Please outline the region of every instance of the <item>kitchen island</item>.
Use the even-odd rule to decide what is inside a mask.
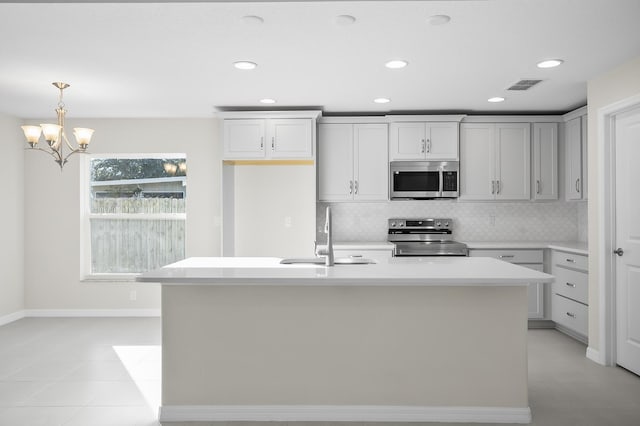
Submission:
[[[527,388],[527,284],[553,281],[549,275],[493,259],[440,257],[431,259],[394,258],[368,265],[343,265],[331,267],[312,265],[281,265],[278,258],[191,258],[142,275],[138,281],[162,283],[162,393],[161,422],[268,421],[377,421],[400,422],[423,421],[528,423],[531,418]]]

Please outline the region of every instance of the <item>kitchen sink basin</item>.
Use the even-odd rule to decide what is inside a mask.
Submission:
[[[375,260],[359,257],[352,257],[334,258],[334,265],[353,265],[372,264],[376,263]],[[325,265],[325,259],[321,257],[314,257],[312,258],[287,258],[280,261],[281,264],[308,264]]]

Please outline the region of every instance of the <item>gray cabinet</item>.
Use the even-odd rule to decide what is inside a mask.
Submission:
[[[556,278],[552,286],[552,319],[560,330],[586,343],[588,334],[588,256],[580,255],[552,249],[551,259],[552,263],[551,272]]]

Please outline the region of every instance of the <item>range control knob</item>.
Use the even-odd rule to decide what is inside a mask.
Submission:
[[[447,220],[445,223],[444,221],[444,226],[447,227],[449,227],[449,223]]]
[[[442,223],[441,225],[441,222],[436,222],[436,227],[441,227]]]
[[[396,227],[396,222],[391,222],[390,226],[393,228]]]

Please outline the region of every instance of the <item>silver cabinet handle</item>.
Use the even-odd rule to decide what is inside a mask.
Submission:
[[[357,195],[358,194],[359,184],[358,180],[355,180],[355,188],[354,193]]]
[[[495,194],[495,182],[496,181],[492,180],[492,187],[491,194]]]
[[[576,318],[576,314],[571,312],[566,312],[566,315],[572,318]]]
[[[576,284],[571,283],[567,282],[565,283],[567,287],[568,286],[574,288],[576,287]]]
[[[422,139],[421,142],[421,153],[425,153],[426,147],[426,143],[424,139]]]
[[[613,253],[619,256],[623,256],[624,252],[625,251],[621,248],[617,248],[617,249],[613,251]]]
[[[571,263],[575,263],[575,259],[569,258],[564,259],[567,261],[565,262]]]
[[[536,193],[539,194],[540,194],[540,180],[536,180]]]
[[[513,258],[516,256],[512,255],[499,255],[499,258]]]
[[[272,146],[272,151],[275,151],[275,137],[272,137],[272,141],[271,148]]]
[[[580,193],[580,178],[576,179],[575,188],[576,186],[576,192],[579,193]]]
[[[353,182],[354,181],[350,180],[349,189],[349,193],[350,195],[353,194]]]
[[[496,194],[500,194],[501,188],[501,182],[500,180],[496,180]]]
[[[430,139],[427,139],[427,153],[430,153],[431,151],[431,143]]]
[[[260,148],[262,151],[264,147],[264,137],[261,137]]]

